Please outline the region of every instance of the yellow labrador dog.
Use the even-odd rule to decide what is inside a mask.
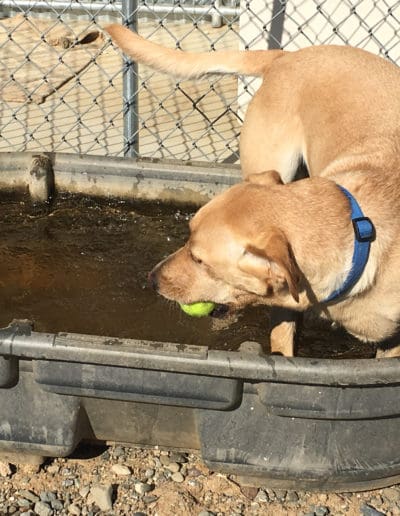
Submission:
[[[105,29],[119,47],[137,61],[182,78],[197,78],[207,74],[240,74],[262,76],[263,83],[249,105],[241,133],[240,148],[241,164],[245,183],[233,187],[200,209],[191,222],[191,235],[186,245],[157,266],[151,273],[151,282],[164,297],[183,303],[213,301],[235,309],[250,304],[264,304],[301,312],[312,305],[322,314],[341,324],[352,334],[365,341],[383,341],[396,332],[400,315],[400,244],[399,239],[400,219],[400,71],[396,66],[365,51],[343,46],[315,46],[294,52],[274,51],[230,51],[193,54],[165,48],[147,41],[120,25],[111,25]],[[294,324],[290,317],[274,329],[271,336],[272,351],[293,355]],[[302,160],[306,164],[311,178],[289,184]]]

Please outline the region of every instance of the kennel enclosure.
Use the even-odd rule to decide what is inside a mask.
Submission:
[[[0,55],[2,59],[0,95],[0,190],[28,192],[34,202],[44,203],[52,192],[161,202],[201,204],[240,179],[238,147],[239,128],[249,99],[258,83],[246,78],[211,78],[200,84],[173,81],[127,61],[102,35],[100,28],[111,21],[124,21],[145,36],[169,46],[192,50],[228,48],[298,48],[306,45],[332,43],[357,45],[398,63],[400,2],[362,0],[357,2],[276,1],[190,2],[85,2],[5,0],[0,4]],[[266,355],[257,343],[245,341],[238,351],[210,350],[206,334],[199,345],[109,336],[35,331],[34,321],[16,320],[0,331],[0,454],[13,460],[40,460],[47,456],[67,456],[84,440],[167,447],[198,450],[210,468],[239,475],[243,481],[275,487],[340,490],[357,490],[387,485],[400,481],[399,431],[399,359],[348,359],[286,358]]]

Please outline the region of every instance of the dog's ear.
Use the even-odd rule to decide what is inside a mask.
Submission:
[[[244,253],[240,259],[238,265],[241,270],[250,274],[265,282],[266,286],[266,293],[272,293],[286,287],[296,302],[299,302],[299,290],[300,272],[288,241],[284,234],[280,231],[276,229],[271,232],[266,236],[261,238],[255,246],[251,244],[247,245]]]
[[[280,174],[275,170],[271,170],[259,173],[254,173],[247,176],[246,181],[255,184],[266,186],[270,186],[279,184],[283,184]]]

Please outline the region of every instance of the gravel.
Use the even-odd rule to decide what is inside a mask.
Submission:
[[[7,473],[0,476],[0,515],[31,516],[168,516],[173,514],[185,516],[381,516],[400,516],[400,486],[359,493],[314,493],[297,490],[284,490],[241,485],[235,476],[210,472],[197,455],[154,449],[143,449],[113,446],[106,449],[84,448],[86,458],[50,459],[42,466],[13,466],[0,463],[0,471]]]

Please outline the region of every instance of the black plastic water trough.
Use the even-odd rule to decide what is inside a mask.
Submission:
[[[326,359],[288,358],[264,355],[256,343],[244,343],[237,352],[208,350],[206,334],[198,346],[66,333],[36,333],[27,321],[16,321],[0,331],[0,454],[19,460],[48,456],[68,456],[82,440],[107,441],[166,447],[200,451],[204,461],[211,469],[237,474],[245,481],[272,487],[337,490],[353,490],[384,486],[400,481],[400,359]],[[239,179],[239,171],[220,168],[205,169],[198,166],[62,155],[0,154],[0,186],[4,188],[28,188],[35,200],[45,198],[51,188],[94,195],[132,197],[201,203]]]

